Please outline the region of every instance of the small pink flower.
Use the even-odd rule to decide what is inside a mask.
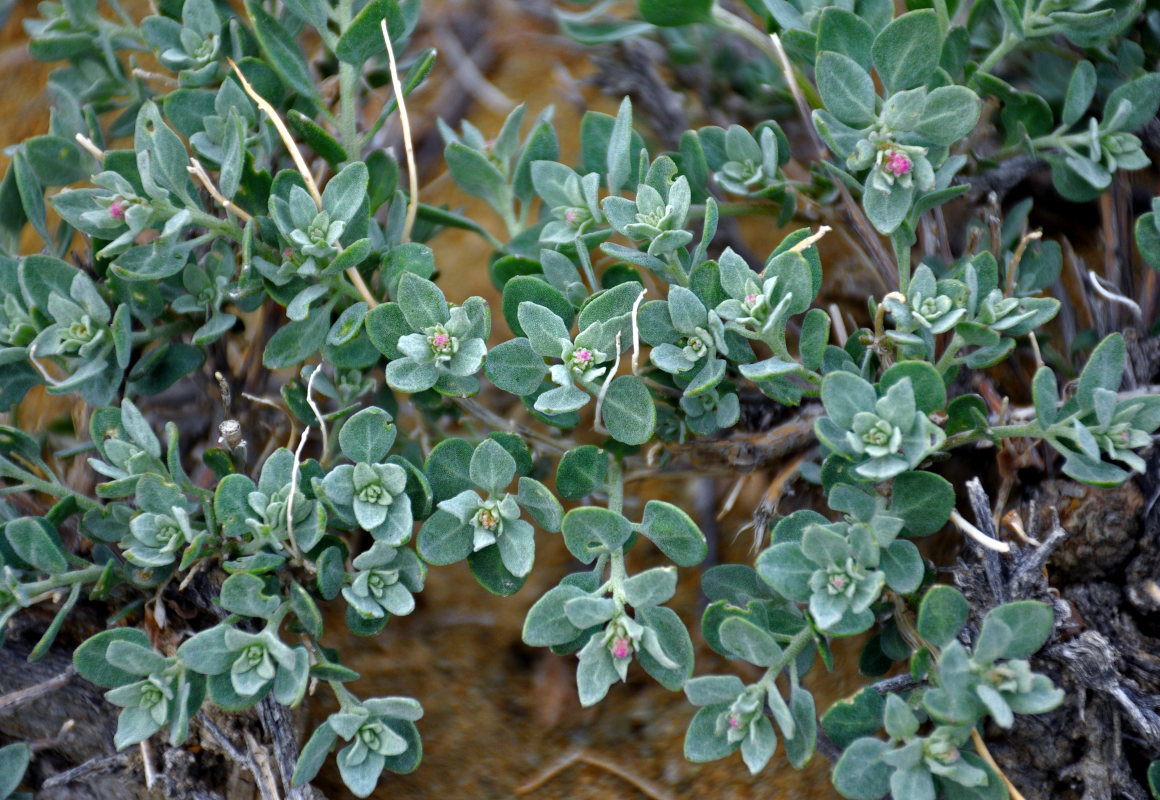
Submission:
[[[737,715],[731,715],[728,720],[731,728],[735,730],[740,729],[741,723]]]
[[[585,348],[581,348],[575,352],[575,357],[577,361],[584,363],[590,362],[592,358],[591,352]]]
[[[578,215],[576,211],[572,209],[565,212],[565,221],[570,224],[574,224],[576,222]]]
[[[831,581],[832,586],[837,590],[840,591],[845,587],[846,581],[844,577],[840,576],[835,576]]]
[[[625,636],[620,636],[613,639],[612,643],[611,652],[615,659],[622,660],[629,657],[632,652],[631,640]]]
[[[441,349],[446,347],[449,341],[449,336],[441,333],[432,337],[432,345],[437,349]]]
[[[289,260],[293,255],[293,250],[290,248],[286,248],[282,251],[282,255],[284,259]]]
[[[912,167],[912,162],[910,158],[900,151],[891,151],[885,156],[884,170],[888,173],[898,177],[908,174]]]
[[[126,201],[122,199],[116,199],[108,208],[109,215],[114,219],[119,221],[124,219],[125,211],[128,205]]]
[[[756,294],[750,294],[746,296],[746,304],[753,305],[756,301]]]

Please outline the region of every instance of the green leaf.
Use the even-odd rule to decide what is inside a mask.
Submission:
[[[1056,421],[1058,412],[1058,387],[1054,371],[1046,365],[1039,368],[1033,377],[1032,388],[1034,406],[1038,423],[1046,430]]]
[[[73,660],[77,672],[85,679],[104,688],[116,688],[139,680],[140,676],[113,666],[107,659],[108,648],[116,641],[128,642],[151,650],[151,644],[147,635],[144,631],[134,628],[115,628],[97,634],[89,638],[74,651]]]
[[[504,391],[520,396],[530,395],[538,388],[547,375],[549,370],[542,357],[535,352],[527,338],[519,337],[500,343],[488,351],[484,367],[485,374],[491,382]]]
[[[31,750],[28,744],[20,741],[0,748],[0,798],[11,798],[17,800],[13,793],[23,779],[31,757]]]
[[[871,60],[871,48],[875,33],[873,29],[865,20],[848,10],[835,6],[823,8],[817,30],[817,52],[830,51],[849,57],[865,70],[869,71]]]
[[[369,183],[369,171],[364,163],[357,161],[349,164],[327,182],[321,195],[323,209],[328,213],[332,222],[337,220],[351,223],[356,213],[366,200],[367,187]]]
[[[1080,120],[1089,107],[1095,95],[1097,84],[1096,70],[1090,62],[1085,60],[1077,64],[1068,85],[1063,110],[1061,116],[1061,122],[1064,127],[1070,127]]]
[[[604,450],[593,445],[582,445],[568,451],[562,456],[557,469],[556,483],[557,491],[564,500],[578,500],[603,487],[608,468],[609,456]]]
[[[570,552],[584,564],[592,563],[600,553],[617,551],[626,543],[632,532],[629,522],[622,516],[608,509],[592,506],[571,509],[563,518],[562,528],[565,544]]]
[[[659,500],[651,500],[646,503],[640,526],[640,533],[651,541],[671,560],[679,566],[690,567],[701,563],[707,554],[707,545],[704,535],[689,515],[675,505]]]
[[[282,599],[280,595],[272,596],[265,594],[266,589],[265,582],[258,576],[247,573],[237,573],[228,577],[221,586],[220,603],[227,611],[245,616],[269,619],[281,605]]]
[[[876,95],[872,78],[867,71],[851,58],[836,52],[824,51],[818,57],[816,71],[818,91],[825,106],[838,120],[853,127],[860,128],[871,124],[876,119],[875,108]]]
[[[1095,407],[1094,392],[1098,387],[1113,392],[1118,391],[1123,378],[1126,352],[1123,336],[1117,332],[1108,336],[1095,348],[1081,372],[1074,400],[1082,411],[1092,411]]]
[[[802,321],[801,334],[799,342],[799,348],[802,364],[806,369],[815,371],[820,368],[829,337],[831,320],[828,314],[820,308],[813,308],[808,311]]]
[[[904,220],[910,208],[914,193],[913,187],[905,187],[896,182],[888,192],[871,186],[868,181],[862,200],[864,209],[871,222],[880,233],[887,235],[895,232]]]
[[[616,195],[626,183],[631,172],[633,159],[635,154],[630,152],[632,128],[632,106],[630,98],[626,96],[621,103],[609,143],[607,155],[607,183],[609,191]]]
[[[304,98],[313,99],[316,95],[313,82],[305,59],[295,39],[280,22],[264,10],[256,0],[247,0],[246,11],[253,25],[253,31],[266,62],[278,75],[283,82]]]
[[[637,652],[637,658],[644,670],[669,691],[679,691],[692,675],[694,664],[694,650],[687,628],[675,611],[665,606],[647,606],[636,610],[636,619],[641,625],[654,631],[661,649],[669,660],[675,663],[675,667],[665,667],[644,647]]]
[[[909,534],[913,536],[925,536],[935,533],[945,525],[954,507],[955,496],[952,485],[945,479],[933,473],[921,471],[900,473],[894,480],[891,491],[890,515],[902,518]]]
[[[1133,132],[1144,126],[1148,121],[1155,117],[1160,109],[1160,73],[1149,73],[1119,86],[1110,93],[1104,107],[1104,119],[1105,123],[1116,115],[1121,104],[1126,101],[1131,104],[1131,109],[1126,116],[1119,119],[1116,130]]]
[[[417,541],[417,548],[420,555],[430,564],[443,565],[455,563],[464,559],[472,552],[472,526],[459,521],[455,516],[439,508],[424,522],[419,531]]]
[[[860,738],[853,742],[843,753],[834,769],[832,780],[835,787],[843,796],[852,800],[877,800],[885,795],[890,789],[890,777],[894,769],[882,761],[881,756],[891,748],[886,742],[873,738]]]
[[[886,548],[880,551],[879,569],[884,573],[887,585],[900,594],[908,594],[918,589],[922,582],[925,571],[925,564],[914,543],[905,539],[897,539]]]
[[[889,94],[924,84],[938,66],[941,50],[941,34],[936,14],[932,9],[908,12],[898,17],[883,29],[874,40],[871,51],[874,64]]]
[[[310,635],[316,638],[321,638],[323,631],[323,619],[320,611],[314,600],[306,589],[296,581],[291,581],[290,586],[290,601],[292,610],[302,626]]]
[[[821,718],[822,728],[834,744],[843,749],[847,747],[860,737],[868,736],[878,731],[882,726],[884,706],[885,701],[880,693],[867,686],[851,696],[834,703]]]
[[[1054,613],[1050,606],[1041,602],[1028,600],[1008,603],[993,609],[984,617],[983,630],[980,634],[981,641],[990,620],[995,620],[1005,625],[1011,632],[1010,644],[1005,647],[1002,654],[1002,658],[1028,658],[1040,649],[1050,636],[1054,625]]]
[[[906,379],[910,380],[913,390],[917,409],[927,414],[943,410],[947,402],[947,398],[945,385],[937,370],[927,361],[903,361],[895,364],[884,373],[879,383],[879,390],[884,396],[888,389]]]
[[[717,760],[726,757],[740,747],[740,742],[730,743],[726,737],[716,733],[716,721],[720,714],[727,710],[728,705],[723,703],[700,708],[690,723],[684,742],[684,755],[687,760],[696,763],[700,763]]]
[[[656,427],[656,409],[651,395],[646,385],[637,377],[630,375],[622,375],[612,381],[604,398],[602,409],[602,419],[609,432],[616,440],[629,445],[642,445],[651,439]]]
[[[782,656],[782,650],[771,635],[747,620],[740,617],[732,617],[723,621],[719,628],[719,635],[722,643],[734,656],[761,667],[770,667],[779,662]]]
[[[1147,773],[1148,784],[1154,800],[1160,800],[1160,760],[1152,761],[1148,768]]]
[[[1134,229],[1136,243],[1142,257],[1153,269],[1160,270],[1160,226],[1157,222],[1158,218],[1156,212],[1149,212],[1142,215],[1137,219]]]
[[[357,413],[345,422],[339,432],[339,443],[343,452],[352,462],[374,464],[383,462],[396,438],[396,429],[390,414],[378,407],[371,406]]]
[[[263,354],[263,365],[268,369],[280,369],[299,364],[317,352],[324,342],[330,326],[330,319],[328,311],[321,309],[314,309],[306,319],[288,323],[279,329],[267,342]]]
[[[410,272],[404,272],[399,281],[398,303],[407,322],[413,331],[421,332],[430,327],[445,323],[449,316],[447,302],[441,290],[432,282]]]
[[[59,543],[59,538],[54,527],[47,520],[37,517],[23,517],[7,523],[2,529],[4,537],[20,559],[40,571],[50,574],[62,574],[68,569],[68,561]]]
[[[517,501],[521,507],[528,511],[538,524],[545,530],[552,533],[559,532],[562,523],[563,511],[560,503],[547,487],[535,479],[528,477],[519,477]]]
[[[714,0],[639,0],[640,15],[648,22],[659,27],[674,27],[697,23],[711,22]]]
[[[44,190],[23,152],[18,152],[13,156],[12,171],[25,216],[45,243],[51,241],[51,237],[47,227],[46,207],[44,199]]]
[[[812,694],[796,683],[792,686],[789,706],[794,722],[794,735],[785,737],[786,756],[795,769],[802,769],[811,759],[815,751],[817,735],[817,719],[815,702]]]
[[[486,155],[460,142],[453,142],[448,143],[444,151],[444,157],[450,172],[457,185],[467,193],[483,199],[499,212],[510,211],[511,202],[505,177]]]
[[[589,597],[588,593],[573,585],[562,584],[551,589],[536,601],[529,610],[524,622],[522,636],[524,643],[534,647],[546,647],[568,643],[574,639],[581,631],[570,622],[564,610],[566,601],[581,597]]]
[[[967,622],[969,611],[969,606],[964,596],[958,590],[946,585],[936,585],[927,591],[920,604],[917,625],[920,636],[931,644],[941,649],[956,639],[958,634]]]
[[[432,449],[424,465],[424,471],[430,484],[436,502],[448,499],[472,487],[470,475],[470,464],[474,451],[470,443],[463,439],[451,438],[441,442]]]
[[[292,777],[291,785],[297,787],[307,784],[317,775],[337,741],[337,734],[329,724],[325,723],[317,727],[300,752]]]
[[[781,595],[798,602],[807,602],[813,593],[808,582],[819,566],[805,556],[799,544],[792,542],[785,542],[771,546],[758,557],[756,567],[759,575]]]
[[[510,279],[504,286],[502,301],[502,313],[509,327],[516,336],[527,336],[520,324],[518,312],[521,303],[530,302],[546,308],[555,313],[563,322],[566,329],[571,327],[575,313],[572,305],[560,291],[539,277],[531,276],[517,276]]]
[[[385,52],[385,44],[382,37],[381,22],[385,19],[394,47],[405,34],[406,22],[396,0],[371,0],[358,14],[342,34],[335,47],[335,54],[341,62],[354,65],[358,69],[367,60],[376,54]]]
[[[493,594],[500,596],[509,596],[520,590],[527,580],[527,576],[515,576],[503,563],[499,547],[491,546],[472,553],[468,557],[468,564],[478,583]]]
[[[516,471],[516,461],[499,443],[491,439],[485,439],[475,449],[469,464],[469,476],[473,484],[494,496],[500,495],[513,479]]]
[[[922,114],[915,131],[935,145],[948,146],[966,137],[974,128],[979,118],[981,106],[978,96],[972,91],[964,86],[953,85],[936,88],[927,95]]]
[[[398,339],[412,332],[398,303],[390,302],[380,304],[367,312],[365,324],[368,335],[375,348],[390,359],[402,359],[402,354],[397,347]]]

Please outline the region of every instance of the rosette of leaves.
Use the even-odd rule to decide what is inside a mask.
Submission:
[[[253,569],[271,569],[281,564],[286,555],[286,546],[290,536],[289,523],[292,519],[294,541],[301,550],[308,551],[316,545],[326,529],[326,511],[314,496],[309,473],[299,465],[293,452],[285,448],[278,448],[264,462],[257,485],[247,476],[235,473],[222,478],[214,493],[214,511],[228,550],[239,556],[234,563]],[[310,470],[320,477],[320,471],[315,467]],[[294,479],[294,471],[300,471],[298,480]]]
[[[395,548],[410,540],[413,524],[413,511],[410,497],[407,492],[408,471],[398,464],[388,462],[387,457],[397,435],[390,413],[373,406],[360,411],[348,420],[339,431],[339,443],[343,454],[354,463],[341,465],[331,470],[320,483],[326,498],[341,519],[364,529],[377,541]]]
[[[421,760],[422,746],[415,722],[423,717],[423,710],[418,701],[407,697],[386,697],[357,701],[343,689],[339,694],[341,707],[316,729],[303,748],[292,778],[292,786],[303,786],[313,779],[340,738],[349,743],[338,752],[337,762],[342,780],[354,795],[361,798],[369,796],[375,788],[384,769],[399,774],[405,774],[414,770]]]
[[[106,243],[95,253],[103,259],[118,255],[129,249],[143,232],[165,223],[174,215],[167,209],[155,204],[152,199],[140,196],[133,184],[119,172],[105,170],[93,176],[90,182],[97,188],[65,189],[50,198],[53,208],[70,224],[81,232]]]
[[[361,263],[370,253],[370,239],[362,238],[344,246],[342,240],[348,226],[362,228],[355,216],[367,213],[367,192],[369,173],[365,163],[353,161],[328,181],[321,195],[321,207],[316,203],[299,178],[281,183],[283,193],[279,193],[277,184],[269,199],[269,214],[285,244],[280,265],[275,265],[258,255],[254,256],[252,263],[261,274],[276,285],[284,285],[296,276],[308,278],[331,277]],[[329,293],[328,287],[315,283],[302,290],[287,309],[295,309]],[[291,315],[291,319],[305,319],[305,313]]]
[[[552,109],[548,107],[532,121],[531,129],[521,142],[520,132],[526,113],[526,105],[522,103],[510,112],[494,140],[487,140],[475,126],[464,119],[458,134],[439,119],[438,124],[445,143],[444,158],[452,177],[461,189],[486,201],[504,220],[510,234],[515,235],[526,225],[536,193],[533,177],[533,165],[538,161],[550,162],[559,156],[558,137],[551,123]],[[560,223],[543,241],[569,242],[593,220],[579,218],[592,213],[586,197],[577,205],[559,207],[564,209],[549,226]],[[568,190],[569,181],[566,175],[560,185],[570,202],[580,198]],[[560,201],[559,194],[544,184],[543,188]],[[513,204],[517,199],[520,204],[518,218]],[[566,235],[567,228],[576,231],[572,236]],[[573,210],[570,222],[568,208]]]
[[[632,200],[614,195],[604,198],[600,203],[609,224],[618,232],[634,242],[646,244],[645,252],[610,243],[601,244],[601,249],[608,254],[650,269],[675,284],[687,284],[688,257],[684,247],[692,241],[694,235],[685,228],[691,204],[691,191],[687,177],[679,174],[677,164],[667,156],[659,156],[649,167]]]
[[[169,729],[168,742],[178,747],[188,736],[190,718],[200,709],[206,693],[205,675],[192,671],[176,656],[165,658],[152,649],[147,634],[136,628],[114,628],[91,637],[75,650],[73,660],[78,673],[87,680],[109,690],[105,696],[110,703],[121,707],[114,743],[119,750],[148,739],[163,728]]]
[[[692,674],[693,650],[687,629],[672,610],[661,605],[672,597],[676,588],[676,571],[671,567],[657,567],[628,577],[623,566],[623,548],[635,531],[654,542],[676,565],[689,566],[699,563],[707,552],[704,537],[688,515],[670,504],[654,500],[647,503],[641,523],[634,524],[612,510],[596,507],[575,508],[564,517],[562,530],[568,550],[585,564],[596,562],[595,571],[570,575],[540,598],[530,609],[524,623],[523,640],[531,646],[548,646],[561,653],[578,652],[577,682],[581,703],[586,706],[601,701],[613,684],[626,678],[628,666],[633,658],[662,685],[676,692]],[[606,564],[610,568],[608,581],[600,581]]]
[[[679,401],[679,407],[690,430],[699,435],[710,435],[719,430],[731,428],[740,419],[740,402],[731,382],[723,382],[717,386],[697,395],[683,394]]]
[[[918,634],[938,653],[936,666],[928,673],[932,686],[908,700],[889,694],[883,707],[879,700],[877,715],[863,715],[854,728],[873,731],[884,725],[889,741],[866,736],[850,740],[834,771],[834,785],[845,797],[875,799],[891,791],[895,795],[933,800],[936,796],[958,796],[968,786],[978,797],[997,798],[1006,796],[1000,777],[990,770],[978,755],[965,751],[973,727],[987,715],[1003,727],[1011,727],[1015,714],[1040,714],[1058,707],[1064,696],[1045,675],[1032,672],[1026,659],[1041,648],[1053,630],[1053,612],[1048,605],[1034,601],[1019,601],[994,608],[985,616],[973,648],[969,651],[958,639],[968,619],[969,605],[961,593],[949,586],[936,586],[928,590],[919,607]],[[921,723],[929,717],[935,726],[928,735],[919,735]]]
[[[758,126],[753,133],[738,125],[732,125],[726,130],[713,127],[699,129],[698,135],[705,153],[705,158],[717,184],[724,190],[733,194],[757,197],[776,195],[784,189],[784,180],[778,168],[789,159],[787,141],[776,122],[771,121]]]
[[[916,467],[945,441],[945,434],[927,415],[946,406],[946,392],[941,378],[935,369],[925,362],[912,361],[898,363],[884,374],[877,388],[857,375],[843,371],[831,372],[823,381],[820,395],[828,415],[815,421],[815,433],[835,457],[851,461],[854,474],[866,480],[883,481]]]
[[[156,473],[142,475],[136,486],[136,504],[139,511],[130,522],[128,534],[122,539],[120,545],[127,561],[139,567],[149,569],[171,567],[180,555],[204,531],[193,526],[190,518],[197,510],[197,506],[189,501],[176,485],[166,482]]]
[[[183,86],[204,86],[218,76],[218,57],[221,46],[221,20],[211,0],[184,0],[181,21],[158,15],[146,17],[141,23],[141,28],[146,40],[156,53],[159,61],[166,67],[180,74]]]
[[[342,589],[342,594],[354,611],[365,619],[384,620],[388,614],[401,615],[409,614],[415,607],[413,594],[422,591],[426,570],[413,551],[405,548],[395,548],[379,540],[353,560],[354,571],[351,575],[351,585]]]
[[[258,128],[258,134],[254,133],[258,120],[257,108],[235,80],[226,80],[219,87],[213,99],[213,113],[198,115],[191,106],[189,113],[193,118],[187,123],[195,128],[189,136],[190,147],[209,167],[219,171],[218,189],[226,199],[233,199],[240,188],[247,154],[258,165],[268,160],[270,145],[265,128]],[[184,103],[188,95],[169,98],[166,112],[175,117],[185,113]]]
[[[931,269],[926,264],[921,264],[915,269],[908,287],[908,295],[903,298],[892,293],[883,299],[883,303],[894,319],[896,330],[889,333],[890,338],[900,343],[921,346],[926,358],[933,358],[935,349],[935,336],[951,330],[967,313],[965,302],[968,290],[961,282],[951,280],[937,281]]]
[[[190,315],[203,315],[206,319],[205,323],[192,333],[191,340],[196,345],[206,345],[215,341],[231,329],[238,319],[235,315],[222,310],[223,304],[234,299],[241,291],[235,279],[236,267],[234,252],[227,247],[221,245],[220,240],[200,264],[191,262],[182,270],[182,285],[186,293],[178,296],[172,302],[171,307],[175,313]]]
[[[1118,169],[1137,170],[1149,166],[1150,160],[1142,149],[1139,137],[1134,134],[1155,117],[1160,105],[1160,75],[1146,72],[1120,84],[1107,94],[1099,121],[1094,117],[1083,118],[1097,94],[1097,71],[1090,61],[1077,62],[1067,86],[1059,127],[1029,139],[1029,145],[1051,165],[1053,185],[1061,195],[1072,201],[1085,202],[1094,199],[1111,185],[1113,175]],[[1001,80],[987,74],[981,81],[982,85],[1008,103],[1018,104],[1019,93]]]
[[[720,382],[725,373],[726,363],[718,354],[729,355],[729,348],[725,340],[725,329],[721,317],[714,311],[710,311],[695,293],[679,285],[670,286],[667,302],[668,318],[677,337],[675,343],[665,342],[654,345],[650,353],[650,361],[662,371],[674,375],[691,374],[689,383],[684,389],[684,395],[695,396],[711,389]]]
[[[981,105],[978,96],[966,86],[952,85],[926,89],[939,64],[945,33],[933,10],[906,12],[876,31],[868,22],[842,8],[825,11],[818,30],[815,79],[824,108],[813,111],[814,123],[831,150],[846,161],[846,168],[853,173],[869,172],[861,182],[863,206],[870,221],[881,233],[891,234],[910,217],[920,194],[933,193],[924,203],[926,207],[941,204],[963,190],[949,187],[950,179],[965,162],[960,156],[948,160],[948,147],[971,133],[979,117]],[[871,71],[875,71],[887,95],[883,101],[877,93]]]
[[[78,270],[68,268],[67,272],[59,270],[40,279],[47,284],[43,304],[37,302],[32,306],[46,316],[50,323],[40,330],[28,348],[29,355],[38,358],[49,358],[61,364],[68,364],[68,377],[58,381],[46,378],[49,392],[55,394],[67,394],[78,390],[89,404],[100,405],[109,401],[119,386],[124,369],[128,366],[131,347],[131,323],[128,307],[121,305],[114,316],[92,279]]]
[[[604,222],[599,201],[600,175],[594,172],[587,173],[583,177],[570,167],[551,160],[537,160],[531,164],[530,175],[535,191],[553,218],[539,232],[539,242],[544,245],[571,245],[583,236],[584,246],[590,243],[587,233],[593,233],[596,241],[606,237],[606,231],[592,231]]]
[[[1065,402],[1059,405],[1056,376],[1050,367],[1041,367],[1034,377],[1032,385],[1036,419],[1051,446],[1066,457],[1062,471],[1077,480],[1104,486],[1117,485],[1127,479],[1131,471],[1144,472],[1147,464],[1133,450],[1147,445],[1160,425],[1160,397],[1153,395],[1120,398],[1117,393],[1123,379],[1126,357],[1124,338],[1118,333],[1105,338],[1093,351],[1080,375],[1077,392]],[[1127,466],[1128,470],[1107,461],[1119,461]]]
[[[100,457],[87,459],[89,466],[97,473],[111,480],[97,486],[98,495],[107,498],[119,498],[134,495],[140,476],[152,473],[168,478],[170,473],[162,459],[161,443],[142,413],[133,402],[125,398],[119,408],[108,407],[97,409],[90,418],[90,436]]]
[[[542,483],[525,475],[520,476],[516,494],[506,492],[515,477],[519,466],[515,457],[495,439],[487,438],[472,449],[449,444],[443,452],[433,452],[427,466],[433,484],[438,485],[446,496],[438,502],[438,509],[422,526],[418,535],[418,552],[430,564],[451,564],[468,557],[474,576],[489,590],[501,594],[510,594],[522,586],[533,565],[535,552],[534,529],[522,516],[525,511],[546,531],[554,533],[560,531],[563,512],[560,503]],[[433,470],[443,470],[459,476],[453,480],[433,474]]]
[[[820,367],[829,331],[829,323],[823,311],[811,311],[803,324],[799,343],[800,359],[791,355],[785,340],[788,318],[807,311],[821,284],[821,265],[815,248],[811,247],[800,253],[791,249],[809,234],[803,229],[787,236],[769,257],[761,274],[755,274],[742,259],[728,248],[718,260],[721,288],[727,298],[717,305],[716,312],[725,322],[726,332],[761,342],[771,351],[770,357],[737,365],[741,374],[754,382],[768,395],[788,404],[796,403],[819,378],[812,372]]]
[[[178,657],[189,669],[206,676],[210,695],[214,702],[226,709],[237,710],[250,707],[272,692],[275,699],[283,705],[293,706],[300,702],[305,693],[309,677],[310,658],[306,649],[300,646],[290,647],[280,640],[276,632],[277,612],[273,612],[274,620],[258,633],[248,633],[224,623],[196,634],[178,648]],[[271,598],[274,605],[280,605],[278,598]],[[243,597],[253,600],[250,592]]]
[[[449,305],[442,291],[433,283],[411,272],[404,272],[399,280],[396,302],[381,304],[367,314],[366,323],[372,344],[391,360],[386,369],[387,384],[394,390],[413,394],[434,388],[439,393],[452,396],[470,396],[479,392],[479,381],[473,376],[481,368],[486,352],[486,341],[491,329],[490,312],[483,298],[471,297],[459,307]]]

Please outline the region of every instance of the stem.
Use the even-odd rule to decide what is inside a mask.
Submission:
[[[609,584],[613,598],[619,610],[623,611],[625,600],[623,586],[627,579],[627,574],[624,561],[624,552],[622,548],[610,553]],[[620,514],[623,508],[624,485],[620,461],[614,458],[610,464],[605,486],[608,494],[607,501],[607,506],[610,511]]]
[[[813,631],[808,623],[796,633],[783,649],[781,658],[767,669],[759,683],[768,689],[772,688],[777,677],[814,639]]]
[[[956,447],[967,445],[993,437],[1002,438],[1025,438],[1046,439],[1045,432],[1038,423],[1033,421],[1028,423],[1003,425],[990,427],[984,431],[965,431],[951,436],[947,438],[940,449],[944,451],[948,451]]]
[[[99,565],[93,565],[84,569],[65,573],[38,581],[19,585],[21,592],[31,597],[63,587],[98,580],[106,568]]]
[[[160,325],[148,327],[144,330],[133,332],[131,341],[133,345],[143,345],[155,341],[169,339],[174,334],[185,330],[188,326],[188,320],[179,320]]]
[[[85,510],[102,509],[101,504],[83,494],[78,493],[61,484],[43,479],[30,472],[13,466],[7,470],[0,470],[0,475],[18,480],[27,486],[38,491],[58,497],[74,497],[79,506]]]
[[[955,356],[964,343],[958,333],[955,333],[935,365],[936,370],[942,375],[952,364]]]
[[[349,159],[359,160],[361,148],[357,128],[357,90],[359,75],[354,65],[343,62],[339,66],[339,91],[340,97],[339,120],[339,134],[342,145]],[[345,32],[351,24],[353,7],[352,0],[338,0],[335,16],[335,20],[340,31]]]
[[[1008,30],[999,44],[987,57],[979,66],[976,75],[988,73],[1019,43],[1020,39]]]

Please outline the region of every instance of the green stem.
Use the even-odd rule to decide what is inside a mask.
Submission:
[[[83,494],[78,493],[59,483],[52,481],[45,480],[28,471],[12,466],[0,472],[3,476],[12,478],[20,481],[30,488],[58,497],[74,497],[78,505],[85,510],[101,509],[101,504]]]
[[[936,369],[941,376],[952,364],[953,360],[964,343],[958,333],[955,333],[935,365]]]
[[[1046,438],[1045,432],[1037,422],[1028,422],[1030,423],[995,426],[990,426],[984,431],[971,430],[952,435],[946,439],[940,449],[946,451],[962,446],[972,444],[989,438],[1029,438],[1042,439]]]
[[[340,97],[339,120],[339,132],[340,140],[348,158],[352,160],[359,160],[361,153],[360,141],[357,128],[357,91],[359,74],[354,65],[343,62],[339,66],[339,91]],[[339,30],[345,33],[351,24],[353,8],[352,0],[338,0],[335,17]]]
[[[771,688],[780,672],[793,662],[796,658],[814,639],[814,633],[807,623],[801,630],[796,633],[783,649],[781,658],[768,668],[760,683],[767,688]]]
[[[998,45],[979,66],[975,74],[976,76],[988,73],[1021,41],[1017,36],[1009,31],[1006,31],[1003,38]]]
[[[31,597],[66,586],[70,586],[80,583],[85,583],[99,579],[105,570],[103,566],[93,565],[83,569],[49,577],[39,581],[20,585],[21,590],[26,596]]]
[[[133,345],[143,345],[156,341],[170,338],[172,334],[180,332],[188,328],[188,321],[184,319],[156,326],[148,327],[144,330],[131,333]]]

